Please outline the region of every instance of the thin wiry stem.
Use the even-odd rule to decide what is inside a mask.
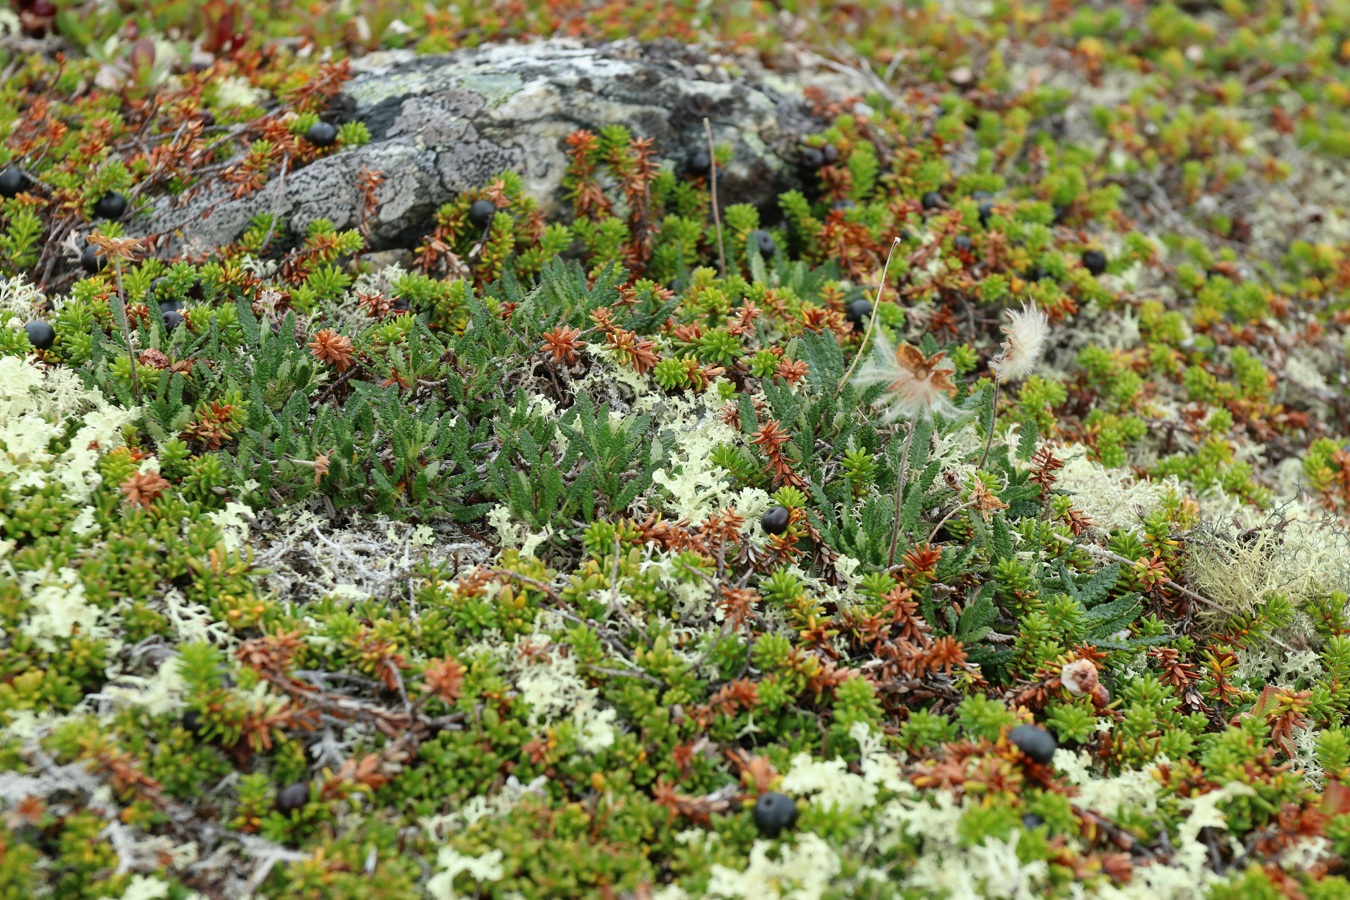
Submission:
[[[280,170],[278,195],[273,207],[268,229],[260,246],[259,253],[264,254],[275,230],[281,211],[281,207],[285,197],[286,180],[289,162],[289,155],[285,155]]]
[[[704,117],[705,132],[707,136],[710,167],[710,187],[712,208],[718,241],[719,269],[721,277],[726,277],[726,264],[722,229],[721,225],[717,193],[717,177],[715,151],[709,118]]]
[[[908,432],[903,446],[898,470],[895,497],[895,510],[892,533],[888,555],[888,567],[893,566],[900,532],[904,490],[907,482],[907,473],[915,428],[915,423],[912,419],[908,424]]]
[[[999,399],[1000,389],[1000,383],[996,378],[994,381],[994,388],[993,401],[991,409],[991,416],[989,428],[982,456],[978,468],[983,468],[990,454],[995,429],[997,413],[997,404]]]
[[[118,315],[118,323],[121,330],[131,366],[131,378],[134,397],[138,405],[141,399],[137,369],[137,361],[132,345],[131,335],[124,293],[120,258],[114,258],[117,281],[117,302],[114,308]]]
[[[834,392],[833,397],[837,397],[851,377],[859,361],[866,349],[876,323],[880,303],[885,287],[889,266],[895,250],[900,243],[900,237],[895,237],[888,253],[873,305],[873,311],[868,321],[868,326],[864,334],[862,344],[852,363]]]
[[[963,510],[975,505],[975,501],[967,501],[958,505],[945,515],[933,528],[927,541],[927,543],[931,545],[942,528],[952,517]]]

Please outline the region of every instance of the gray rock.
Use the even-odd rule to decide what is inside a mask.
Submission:
[[[742,201],[775,210],[777,194],[795,185],[794,162],[799,136],[818,127],[791,83],[772,77],[733,77],[698,50],[671,45],[638,45],[632,41],[589,48],[567,40],[521,45],[496,45],[423,58],[406,51],[375,54],[360,60],[340,102],[371,130],[372,142],[338,152],[273,180],[248,198],[232,200],[225,185],[206,189],[184,204],[165,198],[152,213],[129,226],[133,235],[167,234],[172,240],[161,252],[200,251],[235,241],[255,214],[279,212],[290,243],[316,218],[326,218],[342,229],[358,225],[361,204],[354,182],[366,167],[384,175],[371,225],[370,249],[410,247],[431,229],[435,210],[464,190],[480,186],[506,168],[519,172],[547,213],[567,212],[560,184],[568,164],[565,139],[573,131],[622,124],[638,137],[653,137],[658,155],[679,169],[696,148],[706,146],[703,118],[709,118],[715,142],[733,147],[733,160],[718,172],[719,199],[723,206]]]

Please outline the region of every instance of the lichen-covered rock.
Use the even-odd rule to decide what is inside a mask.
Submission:
[[[480,186],[503,170],[517,171],[547,214],[558,211],[564,200],[560,186],[568,164],[566,137],[574,131],[622,124],[638,137],[653,137],[658,154],[678,168],[707,142],[703,119],[709,119],[715,142],[731,147],[732,159],[717,172],[721,203],[748,202],[770,210],[779,192],[793,186],[798,137],[814,128],[808,107],[786,81],[732,76],[691,49],[622,43],[588,47],[567,40],[525,45],[487,47],[422,58],[409,52],[377,53],[362,60],[338,102],[346,107],[348,119],[366,123],[372,142],[328,156],[278,179],[245,199],[230,199],[227,187],[200,192],[182,207],[169,200],[133,227],[138,235],[166,233],[174,245],[205,249],[230,243],[260,213],[279,213],[293,237],[314,219],[327,218],[341,229],[356,226],[362,209],[356,183],[359,172],[369,168],[385,176],[370,227],[372,249],[408,247],[431,229],[434,211],[461,191]]]

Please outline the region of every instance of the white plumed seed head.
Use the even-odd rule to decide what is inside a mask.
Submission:
[[[854,383],[863,388],[879,383],[886,385],[886,391],[874,403],[883,410],[883,420],[889,423],[897,420],[931,416],[935,411],[952,418],[960,414],[950,400],[957,392],[957,387],[949,380],[956,370],[943,351],[928,357],[907,342],[893,346],[881,331],[874,338],[872,361],[853,377]]]
[[[1030,305],[1024,305],[1020,311],[1009,311],[1010,322],[1002,328],[1007,339],[1001,344],[1001,352],[989,364],[996,380],[1001,384],[1024,378],[1032,372],[1043,353],[1049,334],[1049,320],[1044,312]]]

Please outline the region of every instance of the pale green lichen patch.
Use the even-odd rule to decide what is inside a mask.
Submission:
[[[499,73],[489,73],[471,72],[454,78],[459,86],[483,97],[489,108],[498,106],[520,91],[524,86],[524,80],[519,74],[511,72]]]

